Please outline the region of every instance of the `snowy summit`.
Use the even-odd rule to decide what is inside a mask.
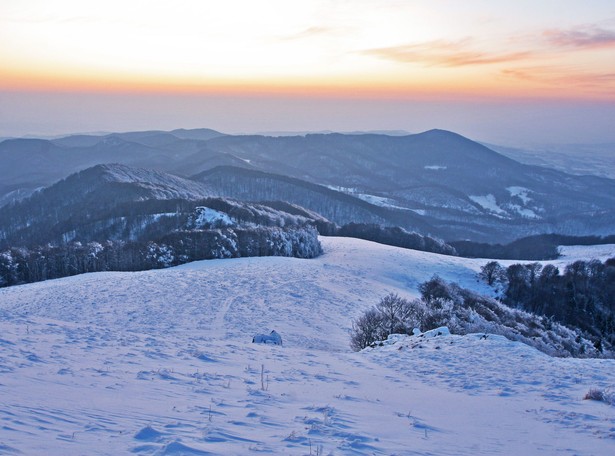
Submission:
[[[528,346],[489,334],[451,335],[445,329],[409,336],[394,336],[380,346],[353,353],[348,346],[351,321],[389,292],[415,297],[418,284],[436,274],[478,291],[487,291],[475,278],[484,260],[472,260],[395,248],[347,238],[321,238],[325,254],[315,259],[273,257],[202,261],[164,270],[96,273],[0,289],[0,455],[95,455],[122,454],[151,455],[244,455],[248,454],[333,455],[485,455],[502,454],[553,455],[558,454],[615,455],[615,407],[604,401],[583,400],[589,390],[613,391],[615,360],[552,358]],[[284,346],[252,343],[253,335],[275,330],[284,338]],[[601,246],[600,254],[613,256],[615,247]],[[591,248],[578,252],[587,258]]]

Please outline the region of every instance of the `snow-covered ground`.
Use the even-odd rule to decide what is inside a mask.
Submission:
[[[357,353],[350,352],[348,331],[352,320],[390,291],[408,297],[417,296],[417,285],[436,274],[470,288],[488,292],[476,279],[476,273],[487,260],[470,260],[402,249],[352,239],[322,238],[325,254],[318,259],[254,258],[198,262],[171,269],[132,273],[96,273],[0,290],[0,454],[51,455],[141,454],[148,455],[267,454],[404,455],[552,454],[615,455],[615,406],[581,399],[590,388],[615,388],[615,360],[554,359],[521,344],[493,336],[445,336],[433,338],[401,338],[394,344]],[[615,257],[615,246],[564,248],[565,258],[554,263],[559,266],[578,259]],[[252,335],[277,330],[285,340],[283,347],[251,344]]]

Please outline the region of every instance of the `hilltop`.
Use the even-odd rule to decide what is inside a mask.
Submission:
[[[0,448],[7,454],[125,453],[167,455],[278,453],[303,454],[448,454],[473,455],[502,453],[531,454],[611,454],[614,450],[615,409],[605,403],[581,400],[590,388],[611,389],[614,360],[551,358],[527,346],[493,336],[447,336],[421,341],[408,338],[390,346],[353,353],[348,347],[350,322],[389,291],[408,297],[416,296],[418,284],[437,274],[481,293],[490,291],[475,279],[483,260],[472,260],[396,248],[353,239],[321,238],[325,254],[313,260],[272,257],[205,261],[157,271],[94,273],[0,290],[1,369],[3,433]],[[564,250],[564,258],[551,263],[560,266],[580,258],[606,259],[615,253],[613,245]],[[250,344],[253,334],[275,329],[283,336],[283,347]]]

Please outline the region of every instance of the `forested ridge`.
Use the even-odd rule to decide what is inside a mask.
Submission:
[[[168,267],[198,260],[252,256],[290,256],[304,258],[312,258],[322,253],[317,230],[308,218],[279,211],[266,206],[252,205],[221,199],[209,199],[196,202],[179,201],[147,201],[121,206],[123,210],[109,212],[107,219],[104,214],[98,214],[96,220],[87,220],[78,225],[76,215],[70,218],[76,222],[57,225],[55,232],[47,233],[55,242],[35,244],[36,235],[29,238],[30,244],[6,248],[0,252],[0,286],[9,286],[90,272],[107,271],[132,271]],[[43,235],[43,229],[31,232]]]

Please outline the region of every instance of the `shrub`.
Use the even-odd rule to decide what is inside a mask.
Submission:
[[[350,345],[353,350],[358,351],[368,346],[378,340],[382,340],[382,316],[375,308],[371,308],[360,317],[352,323],[352,332]]]
[[[614,358],[611,346],[604,343],[598,348],[577,328],[569,328],[547,318],[518,309],[512,309],[494,299],[480,295],[436,277],[420,285],[421,298],[409,301],[394,294],[390,294],[381,299],[378,304],[352,323],[351,347],[358,351],[380,340],[384,340],[391,334],[411,334],[414,328],[427,330],[446,325],[453,334],[463,334],[487,332],[504,336],[510,340],[522,342],[552,356],[599,357]]]
[[[603,389],[591,388],[586,394],[583,399],[586,400],[592,400],[604,402],[610,405],[615,405],[615,392],[613,392],[609,389]]]
[[[350,344],[352,349],[358,351],[372,344],[377,341],[386,339],[391,334],[411,334],[413,329],[421,326],[425,319],[426,309],[422,301],[418,300],[409,301],[393,293],[391,293],[382,298],[378,304],[367,311],[360,317],[352,323],[351,343]]]

